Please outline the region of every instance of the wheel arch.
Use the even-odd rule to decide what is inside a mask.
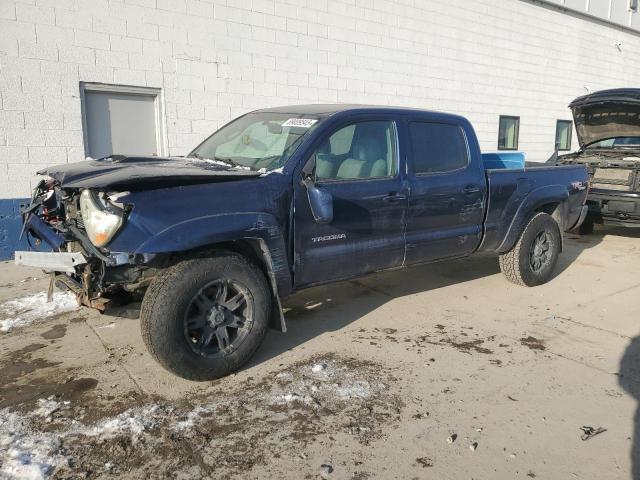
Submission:
[[[270,327],[283,333],[286,332],[286,324],[280,297],[280,290],[274,267],[273,258],[269,247],[262,238],[244,238],[229,242],[224,243],[225,248],[250,258],[264,273],[268,281],[272,291],[274,301],[272,303],[273,309],[270,322]],[[290,286],[289,289],[284,288],[285,294],[290,293]]]
[[[561,240],[564,229],[564,220],[567,216],[569,192],[563,185],[549,185],[537,189],[530,192],[523,200],[517,210],[500,246],[496,250],[497,253],[503,253],[509,251],[516,243],[523,230],[534,215],[541,212],[551,215],[558,225],[561,233]],[[561,252],[563,246],[561,241]]]
[[[153,237],[138,248],[135,253],[158,253],[170,255],[173,263],[182,259],[206,255],[214,252],[231,251],[251,259],[264,273],[272,290],[274,310],[270,323],[271,327],[284,332],[286,327],[280,299],[292,292],[292,280],[283,232],[272,215],[262,213],[244,214],[219,215],[197,218],[171,226]]]

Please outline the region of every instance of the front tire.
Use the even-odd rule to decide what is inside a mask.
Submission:
[[[216,379],[238,370],[250,359],[261,343],[266,333],[271,309],[271,296],[267,281],[262,271],[250,261],[236,253],[224,252],[212,257],[185,260],[169,268],[157,276],[150,285],[142,302],[140,318],[143,340],[151,355],[167,370],[185,379],[201,381]]]
[[[510,251],[498,256],[501,270],[508,280],[516,284],[527,286],[535,286],[543,284],[550,280],[561,250],[561,234],[558,224],[548,213],[537,213],[528,223],[514,247]]]

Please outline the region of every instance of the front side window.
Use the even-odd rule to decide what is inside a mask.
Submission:
[[[456,125],[440,123],[420,122],[410,122],[410,136],[412,148],[412,156],[414,173],[419,174],[445,173],[455,171],[466,167],[468,163],[468,151],[465,137],[461,128]]]
[[[573,121],[559,120],[557,122],[556,130],[555,149],[561,151],[566,151],[571,149],[571,142]]]
[[[271,171],[284,166],[304,137],[318,125],[320,119],[313,117],[299,118],[292,114],[278,113],[257,112],[243,116],[217,131],[187,156],[258,171]]]
[[[518,150],[519,132],[519,128],[520,118],[512,116],[500,116],[499,123],[498,148],[500,150]]]
[[[328,137],[315,152],[313,156],[315,161],[315,176],[317,180],[348,180],[381,178],[394,176],[397,172],[397,159],[395,135],[395,124],[391,121],[371,121],[352,124],[340,129]]]

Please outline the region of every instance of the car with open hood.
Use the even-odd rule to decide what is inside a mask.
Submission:
[[[297,290],[377,272],[485,252],[494,252],[507,279],[520,285],[535,286],[551,280],[562,247],[562,233],[579,225],[586,214],[587,173],[583,166],[552,166],[500,168],[500,154],[483,157],[471,122],[460,116],[407,108],[339,105],[301,105],[250,112],[222,127],[186,156],[164,158],[121,155],[46,168],[29,205],[23,210],[24,229],[35,248],[39,242],[54,251],[16,251],[16,263],[44,268],[59,287],[71,289],[83,305],[103,310],[111,304],[142,297],[140,314],[142,334],[149,351],[165,368],[187,379],[202,380],[217,378],[240,368],[258,348],[269,326],[286,331],[281,299]]]
[[[578,152],[552,157],[551,162],[563,165],[579,164],[587,167],[591,183],[587,202],[589,207],[588,215],[581,228],[582,233],[588,233],[593,230],[594,223],[634,227],[640,227],[640,89],[627,88],[600,91],[577,98],[568,106],[572,111],[580,148]]]

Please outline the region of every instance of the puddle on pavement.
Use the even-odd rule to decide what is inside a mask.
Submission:
[[[546,345],[542,339],[538,339],[532,336],[528,336],[520,339],[521,344],[527,347],[532,350],[546,350]]]
[[[48,340],[52,340],[61,338],[65,336],[67,328],[67,326],[63,324],[58,324],[41,334],[41,337]]]
[[[26,408],[33,405],[40,398],[44,398],[53,395],[64,400],[76,400],[84,394],[97,386],[98,380],[91,378],[76,378],[70,377],[70,371],[66,370],[54,369],[61,362],[51,362],[42,358],[33,358],[32,354],[46,347],[44,344],[34,343],[13,352],[6,356],[0,364],[0,369],[3,373],[3,378],[0,387],[0,408],[20,406]]]

